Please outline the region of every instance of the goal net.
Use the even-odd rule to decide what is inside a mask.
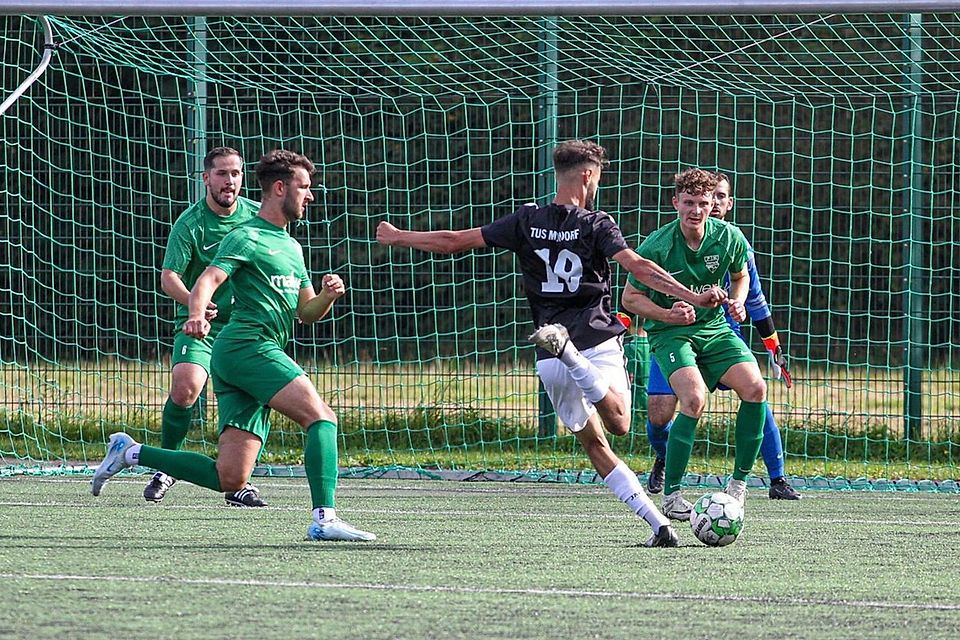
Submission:
[[[174,309],[159,289],[159,270],[170,226],[190,203],[202,197],[201,159],[208,148],[225,144],[240,149],[249,165],[244,195],[258,200],[251,167],[264,151],[281,146],[308,154],[320,169],[317,200],[294,235],[304,244],[311,274],[340,273],[350,289],[328,320],[298,331],[292,350],[341,419],[341,464],[373,474],[398,469],[516,474],[536,478],[589,478],[590,463],[544,404],[533,368],[532,326],[512,255],[489,250],[450,257],[386,248],[373,240],[379,220],[420,230],[480,226],[526,202],[553,197],[549,152],[557,141],[578,137],[600,141],[612,157],[597,204],[614,215],[632,246],[675,215],[670,204],[672,174],[693,165],[722,171],[733,179],[733,219],[750,240],[796,384],[791,390],[771,379],[768,393],[785,442],[788,473],[808,479],[906,478],[914,481],[956,479],[960,442],[958,353],[960,281],[957,151],[960,78],[960,20],[956,14],[687,17],[231,18],[51,17],[56,51],[49,69],[1,118],[3,144],[0,225],[0,462],[3,473],[80,468],[101,456],[106,436],[121,429],[148,443],[159,443],[160,410],[168,388]],[[731,468],[735,397],[714,393],[698,432],[691,472],[722,475]],[[42,50],[42,31],[33,17],[1,16],[4,97],[35,67]],[[264,471],[280,473],[302,461],[300,430],[278,419],[263,454]],[[185,446],[215,453],[215,402],[210,392]],[[651,461],[642,422],[612,445],[638,471]],[[759,338],[746,329],[764,372],[769,372]],[[626,278],[617,272],[615,301]]]

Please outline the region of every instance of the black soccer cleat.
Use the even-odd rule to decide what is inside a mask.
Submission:
[[[771,480],[769,491],[769,498],[776,500],[800,500],[803,496],[796,490],[781,476]]]
[[[647,484],[647,490],[649,494],[658,494],[662,492],[664,484],[665,474],[665,459],[657,457],[649,473]]]
[[[178,480],[162,472],[157,472],[145,488],[143,492],[144,499],[149,502],[160,503],[163,499],[166,493]]]
[[[645,547],[677,547],[679,544],[679,537],[675,530],[668,523],[660,527],[656,534],[653,534],[644,544]]]
[[[260,497],[258,489],[251,484],[247,483],[245,487],[238,491],[234,492],[228,492],[224,494],[225,501],[228,506],[243,507],[264,507],[268,506]]]

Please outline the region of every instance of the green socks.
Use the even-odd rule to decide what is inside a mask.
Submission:
[[[757,403],[742,401],[736,418],[735,435],[735,466],[733,474],[733,478],[740,481],[746,480],[757,458],[763,439],[763,428],[766,417],[766,402]]]
[[[202,454],[186,451],[177,451],[143,445],[140,451],[139,464],[161,471],[175,478],[217,491],[222,491],[215,460]]]
[[[177,450],[182,446],[190,427],[194,405],[187,407],[182,407],[176,404],[168,397],[162,411],[161,434],[161,447],[165,449]]]
[[[311,494],[313,508],[335,508],[335,495],[338,473],[337,428],[335,423],[323,420],[319,420],[309,426],[306,432],[306,439],[304,450],[305,471]]]
[[[686,415],[682,413],[678,413],[669,432],[665,461],[665,474],[664,495],[669,495],[677,491],[680,485],[692,452],[698,419]]]

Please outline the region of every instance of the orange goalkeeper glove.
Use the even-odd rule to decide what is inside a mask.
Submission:
[[[780,344],[778,335],[775,330],[771,335],[762,339],[765,347],[770,357],[770,362],[776,379],[782,379],[789,389],[792,385],[792,379],[787,367],[787,363]]]

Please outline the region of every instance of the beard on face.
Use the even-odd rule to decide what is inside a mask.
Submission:
[[[302,206],[297,201],[295,191],[291,190],[285,196],[282,205],[282,211],[286,219],[290,222],[298,220],[302,215]]]
[[[211,195],[214,201],[220,206],[224,208],[230,208],[236,200],[237,196],[235,192],[227,193],[221,192],[217,193],[211,192]]]

